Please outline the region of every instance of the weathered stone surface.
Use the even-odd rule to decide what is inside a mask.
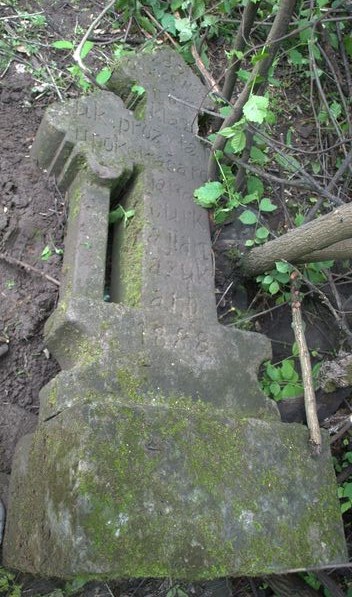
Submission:
[[[216,320],[210,240],[206,213],[192,202],[193,189],[205,180],[206,151],[194,134],[195,108],[204,98],[204,88],[178,56],[168,50],[123,61],[113,80],[114,87],[126,101],[134,81],[146,89],[146,98],[132,114],[113,93],[102,92],[47,109],[33,149],[40,166],[55,174],[62,189],[67,191],[70,207],[60,304],[46,326],[48,344],[64,370],[41,391],[40,423],[36,432],[20,441],[13,466],[10,504],[4,551],[6,565],[32,572],[69,578],[79,575],[112,577],[161,576],[195,579],[245,574],[258,575],[343,562],[346,555],[333,469],[326,437],[321,457],[314,461],[309,454],[307,430],[302,426],[281,424],[276,406],[262,395],[257,384],[257,365],[268,356],[268,343],[262,336],[223,328]],[[117,224],[112,248],[111,303],[103,302],[108,215],[111,203],[118,202],[136,211],[128,226]],[[169,99],[170,93],[184,103]]]

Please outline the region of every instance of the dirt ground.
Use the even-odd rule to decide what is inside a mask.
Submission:
[[[35,428],[39,405],[39,390],[60,371],[58,365],[46,349],[43,334],[45,321],[55,307],[58,296],[58,286],[41,274],[48,275],[59,281],[64,236],[66,212],[65,197],[61,196],[53,180],[49,180],[31,162],[30,149],[46,106],[57,99],[56,89],[48,87],[42,93],[38,84],[26,67],[27,56],[19,52],[17,60],[12,60],[0,74],[0,104],[1,116],[0,139],[1,164],[0,169],[0,493],[6,503],[6,488],[15,446],[20,437]],[[39,2],[18,0],[15,7],[30,13],[42,11],[46,18],[48,43],[57,39],[70,39],[76,27],[86,28],[92,19],[104,6],[105,2],[66,2],[62,0],[43,0]],[[79,594],[88,596],[123,595],[165,595],[170,587],[169,583],[147,579],[116,584],[92,583]],[[266,333],[274,340],[274,354],[285,356],[285,346],[293,343],[289,323],[289,314],[282,309],[278,317],[263,319],[257,329]],[[309,336],[312,347],[318,342],[328,350],[336,346],[337,332],[333,323],[322,312],[313,316]],[[17,581],[25,587],[28,596],[53,594],[64,585],[53,581],[43,581],[20,575]],[[232,275],[230,265],[222,258],[221,249],[218,253],[218,298],[222,297]],[[233,303],[239,305],[247,299],[242,294],[230,292],[220,303],[220,313],[225,313]],[[237,579],[233,584],[233,595],[249,595],[248,580]],[[200,585],[187,585],[188,595],[207,595],[206,589]],[[0,1],[0,18],[12,13],[11,3]],[[330,409],[329,414],[335,410],[346,396],[341,395]],[[40,271],[28,270],[20,264],[28,264]],[[65,96],[75,95],[76,90],[68,88]],[[316,323],[318,318],[326,323],[320,327],[320,334]],[[271,593],[257,588],[257,594],[263,596]],[[55,52],[55,60],[58,64],[62,57]],[[43,54],[50,52],[50,48],[44,47]],[[230,238],[232,233],[228,230],[226,237]]]

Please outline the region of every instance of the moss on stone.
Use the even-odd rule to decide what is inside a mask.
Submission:
[[[124,207],[125,210],[134,210],[134,214],[127,224],[120,222],[116,225],[118,228],[114,236],[117,240],[113,250],[113,257],[118,265],[118,274],[116,279],[112,278],[112,292],[115,296],[114,301],[122,303],[130,307],[136,307],[140,306],[142,289],[142,268],[144,249],[142,240],[143,228],[145,224],[143,209],[143,202],[142,198],[144,190],[144,182],[139,170],[135,175],[135,181],[131,190],[128,194]]]

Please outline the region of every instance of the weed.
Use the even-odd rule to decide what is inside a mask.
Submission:
[[[61,255],[63,254],[63,249],[60,249],[56,247],[53,243],[50,247],[50,245],[46,245],[42,251],[41,256],[40,256],[42,261],[48,261],[54,254]]]
[[[15,574],[4,568],[0,566],[0,594],[5,594],[9,597],[21,597],[22,592],[21,591],[21,585],[16,584],[16,578]]]
[[[110,225],[114,224],[118,221],[123,221],[125,228],[128,224],[130,219],[135,215],[135,211],[134,209],[128,210],[127,211],[120,205],[118,205],[116,209],[115,209],[109,213],[109,223]]]
[[[304,391],[303,384],[300,374],[297,370],[296,361],[298,354],[298,349],[295,342],[292,348],[292,357],[287,358],[279,363],[274,364],[270,361],[265,362],[263,366],[264,370],[261,382],[261,386],[265,394],[269,397],[277,401],[301,395]],[[321,363],[319,362],[313,366],[312,371],[313,381],[316,385]],[[317,356],[316,351],[312,351],[312,356]]]

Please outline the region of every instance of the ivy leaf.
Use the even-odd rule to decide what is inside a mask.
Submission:
[[[55,41],[51,44],[52,46],[53,47],[57,49],[66,49],[71,50],[74,48],[74,44],[70,41],[66,40],[57,40],[59,41]]]
[[[263,96],[251,95],[251,96],[244,106],[243,108],[243,112],[247,120],[261,124],[264,120],[266,116],[269,103],[269,99]]]
[[[260,210],[264,212],[272,212],[276,210],[277,208],[277,206],[273,204],[269,198],[264,198],[260,201],[259,208]]]
[[[234,132],[233,130],[233,135],[231,141],[231,147],[234,153],[240,153],[245,148],[246,144],[246,136],[243,130],[235,130]]]
[[[225,193],[225,188],[223,184],[217,181],[211,181],[213,182],[208,182],[194,191],[195,202],[202,207],[209,208],[214,206],[219,198]]]
[[[249,210],[245,210],[239,217],[239,219],[243,224],[248,225],[252,225],[256,223],[257,221],[257,216],[253,212]]]
[[[96,77],[96,82],[100,85],[105,85],[110,78],[112,74],[112,70],[111,69],[107,67],[103,67]]]

